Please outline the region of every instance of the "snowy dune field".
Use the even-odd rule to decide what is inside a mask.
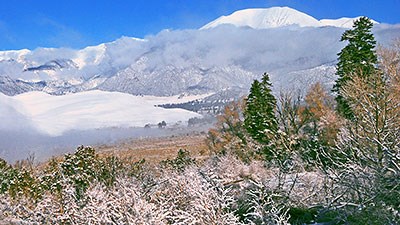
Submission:
[[[11,97],[0,94],[0,105],[5,106],[0,109],[0,117],[2,121],[10,121],[0,125],[0,129],[5,130],[13,130],[24,129],[24,127],[30,127],[35,129],[39,132],[51,136],[58,136],[69,130],[85,130],[106,128],[113,127],[143,127],[147,124],[156,124],[165,120],[167,124],[184,123],[190,118],[195,117],[201,117],[196,113],[181,109],[166,109],[153,106],[159,104],[184,102],[196,98],[190,97],[184,97],[180,99],[176,96],[171,97],[135,96],[123,93],[98,91],[88,91],[79,93],[60,96],[54,96],[41,92],[30,92]]]
[[[68,142],[72,145],[101,142],[102,141],[141,135],[142,136],[163,133],[158,129],[142,129],[147,123],[156,126],[159,122],[164,121],[170,126],[176,126],[186,127],[188,119],[194,117],[202,117],[199,114],[181,109],[166,109],[154,106],[159,104],[180,103],[202,98],[208,95],[159,97],[151,96],[135,96],[128,94],[116,92],[94,91],[89,91],[59,96],[55,96],[42,92],[30,92],[14,96],[7,96],[0,93],[0,132],[4,138],[0,142],[0,157],[10,159],[13,151],[27,151],[30,147],[34,149],[40,147],[45,148],[59,142],[60,145],[68,146]],[[21,154],[21,158],[27,155]],[[26,150],[21,150],[22,146]]]

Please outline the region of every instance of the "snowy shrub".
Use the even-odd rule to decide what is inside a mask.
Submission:
[[[122,161],[117,157],[115,156],[106,156],[108,157],[99,158],[98,164],[97,180],[103,184],[109,187],[113,185],[116,181],[117,177],[122,173],[124,173],[125,168]]]
[[[10,179],[12,175],[11,175],[13,172],[13,168],[9,165],[8,165],[6,161],[0,158],[0,193],[5,193],[8,189],[10,185]]]
[[[247,180],[252,180],[259,181],[269,179],[274,176],[272,171],[267,169],[264,162],[254,160],[249,163],[246,163],[238,159],[235,155],[229,154],[221,156],[216,156],[212,157],[208,160],[202,165],[202,170],[207,171],[216,175],[221,181],[225,186],[233,187],[237,186],[240,190],[248,186]]]
[[[238,211],[239,215],[245,223],[250,224],[259,224],[284,225],[289,224],[288,221],[289,220],[287,202],[285,203],[286,199],[285,196],[280,194],[271,192],[268,186],[258,183],[254,183],[253,182],[254,186],[246,191],[244,198],[239,206]]]
[[[71,154],[66,154],[62,160],[57,160],[53,159],[50,161],[41,178],[43,187],[47,190],[61,194],[62,189],[64,189],[66,185],[72,185],[75,189],[75,196],[77,201],[84,199],[84,195],[87,189],[93,182],[97,181],[108,187],[112,186],[120,174],[125,173],[125,169],[121,160],[114,156],[99,157],[93,148],[80,146],[77,149],[75,153]]]
[[[195,159],[194,159],[190,157],[190,153],[186,150],[180,149],[177,154],[176,158],[174,159],[169,159],[162,161],[161,160],[161,165],[165,167],[169,167],[176,170],[181,171],[183,171],[187,166],[195,163]]]
[[[112,189],[109,189],[100,184],[95,184],[88,189],[86,196],[86,205],[75,213],[75,220],[77,224],[163,224],[163,215],[159,213],[156,205],[147,201],[148,197],[146,192],[141,189],[140,185],[135,179],[119,178]]]
[[[265,162],[256,160],[246,163],[231,154],[213,156],[203,162],[195,162],[183,151],[174,159],[164,162],[162,166],[148,164],[143,161],[133,162],[110,157],[99,157],[90,149],[81,148],[79,152],[62,159],[52,161],[42,170],[31,174],[32,178],[41,181],[41,196],[34,200],[28,195],[21,195],[14,200],[8,191],[0,195],[0,221],[10,221],[17,224],[222,224],[299,224],[337,220],[340,211],[328,211],[329,215],[325,213],[330,200],[343,190],[339,185],[331,183],[321,172],[301,172],[284,173],[278,168],[265,167]],[[77,186],[82,178],[85,182],[81,194],[77,196]],[[399,212],[391,205],[387,205],[388,210],[394,214]],[[379,212],[370,206],[368,213]],[[329,216],[333,213],[333,220],[324,220]],[[83,156],[93,160],[88,162]],[[29,193],[31,189],[21,189]],[[3,169],[12,167],[2,165]],[[87,165],[81,166],[84,161]]]
[[[7,220],[19,221],[18,223],[63,224],[240,224],[234,214],[229,210],[234,201],[229,189],[225,188],[220,182],[211,175],[203,172],[197,167],[191,167],[182,172],[167,170],[155,180],[155,184],[151,187],[143,188],[141,181],[135,178],[117,178],[112,188],[108,188],[104,185],[98,182],[91,183],[84,194],[85,205],[80,205],[76,198],[74,185],[67,183],[61,191],[58,196],[48,193],[32,207],[28,207],[24,200],[19,202],[5,201],[0,201],[1,212]]]
[[[8,216],[9,207],[11,200],[6,194],[0,194],[0,221],[4,221],[7,216]]]
[[[180,173],[172,171],[167,171],[164,178],[160,182],[151,195],[151,202],[155,203],[161,207],[161,214],[166,215],[166,222],[170,224],[238,224],[237,218],[229,210],[234,201],[229,189],[225,189],[222,183],[211,174],[202,171],[195,167],[189,167],[184,172]]]
[[[54,159],[50,161],[48,166],[45,171],[45,173],[42,177],[42,182],[46,189],[57,193],[62,196],[61,192],[65,189],[65,185],[72,185],[75,190],[75,196],[78,201],[82,199],[85,191],[89,187],[90,183],[94,181],[99,175],[99,160],[93,148],[80,146],[74,154],[66,154],[63,160],[59,161]]]
[[[0,193],[8,193],[12,198],[17,199],[15,198],[25,197],[29,198],[34,201],[41,196],[42,192],[42,188],[38,179],[33,173],[32,169],[23,167],[14,167],[7,164],[4,160],[0,159]]]

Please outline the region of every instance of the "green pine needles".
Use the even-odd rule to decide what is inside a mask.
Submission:
[[[246,108],[244,114],[244,125],[246,129],[253,139],[263,144],[270,144],[271,136],[276,133],[278,129],[278,125],[277,120],[275,114],[276,104],[276,100],[271,90],[272,85],[270,81],[268,73],[264,73],[261,82],[255,80],[251,86],[250,93],[246,101]]]
[[[353,119],[353,113],[347,98],[343,96],[342,89],[353,77],[358,76],[362,78],[366,78],[376,72],[376,66],[378,62],[377,56],[375,50],[376,42],[371,31],[373,24],[369,18],[363,16],[354,22],[353,29],[346,30],[341,37],[341,41],[348,41],[348,44],[338,54],[337,73],[338,77],[332,91],[337,93],[336,99],[337,103],[337,110],[345,119]]]

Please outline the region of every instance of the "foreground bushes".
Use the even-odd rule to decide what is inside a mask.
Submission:
[[[20,224],[30,223],[43,224],[311,224],[315,222],[333,224],[395,224],[399,215],[396,206],[398,202],[398,186],[390,187],[391,191],[385,192],[365,207],[361,208],[356,205],[342,201],[353,193],[344,186],[332,180],[327,173],[317,169],[310,171],[295,169],[284,173],[277,167],[267,167],[264,161],[254,160],[246,163],[231,154],[212,156],[204,161],[195,161],[187,151],[181,150],[175,159],[166,160],[157,165],[150,165],[143,161],[134,162],[122,160],[116,157],[99,157],[91,147],[79,147],[74,154],[69,154],[60,159],[51,161],[48,165],[35,168],[31,167],[9,166],[3,160],[1,165],[2,189],[0,196],[0,220]],[[335,207],[335,200],[343,207]],[[338,197],[342,193],[350,194]]]
[[[289,224],[294,208],[301,208],[323,198],[319,194],[322,187],[321,174],[312,174],[308,173],[278,177],[275,171],[267,169],[263,162],[255,160],[247,164],[229,154],[222,156],[214,156],[203,162],[195,162],[185,150],[180,151],[176,158],[162,162],[160,166],[148,164],[142,161],[134,163],[114,157],[99,157],[91,147],[79,147],[74,154],[69,154],[58,160],[53,160],[43,168],[34,168],[30,170],[12,167],[3,162],[1,166],[2,171],[14,171],[13,174],[28,173],[18,184],[24,188],[18,193],[35,193],[13,195],[14,186],[5,186],[0,195],[0,220],[21,224],[26,223],[51,224]],[[13,183],[20,176],[8,175],[6,179],[1,172],[4,183]],[[31,180],[33,185],[26,185]]]

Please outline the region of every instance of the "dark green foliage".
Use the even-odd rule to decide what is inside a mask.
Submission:
[[[114,183],[118,175],[122,173],[124,170],[122,163],[119,158],[113,156],[101,158],[96,154],[94,148],[89,147],[79,146],[74,154],[65,154],[63,161],[51,160],[45,172],[45,176],[42,177],[42,184],[47,190],[54,191],[57,193],[61,193],[62,189],[67,185],[72,185],[75,189],[75,193],[77,200],[82,199],[87,188],[95,181],[97,181],[107,186],[112,186]]]
[[[115,183],[116,179],[124,170],[124,166],[122,162],[118,157],[114,156],[108,156],[106,157],[101,159],[97,162],[101,165],[98,166],[99,172],[98,170],[97,180],[104,184],[108,187],[110,187]]]
[[[290,224],[310,224],[314,222],[315,222],[315,218],[316,218],[318,214],[318,210],[317,209],[301,208],[293,207],[289,209],[288,213],[290,216],[289,220]]]
[[[320,224],[347,224],[348,220],[346,218],[345,211],[341,210],[332,210],[318,206],[316,207],[305,208],[297,207],[291,207],[288,212],[290,216],[289,220],[290,224],[296,225],[311,224],[317,223]],[[367,223],[360,223],[363,224],[369,224]]]
[[[244,222],[246,219],[248,214],[251,213],[250,205],[248,204],[247,203],[246,196],[240,196],[236,201],[236,203],[235,208],[232,209],[237,217],[238,217],[241,222]]]
[[[128,171],[127,175],[129,176],[140,177],[140,176],[144,170],[145,169],[144,166],[146,162],[145,159],[142,159],[140,160],[129,164]]]
[[[276,104],[276,100],[272,92],[271,88],[272,84],[270,83],[269,76],[266,72],[263,77],[261,82],[255,80],[251,86],[250,93],[246,100],[246,106],[244,114],[244,125],[246,129],[253,139],[257,141],[262,144],[270,144],[271,137],[277,132],[278,127],[277,120],[275,114]]]
[[[43,177],[43,183],[49,191],[56,191],[60,194],[62,190],[67,184],[72,185],[75,189],[75,195],[77,200],[82,199],[85,192],[89,186],[98,176],[99,179],[101,174],[100,167],[100,161],[93,148],[89,147],[79,146],[74,154],[66,154],[63,161],[59,162],[55,160],[51,161],[48,168],[46,172],[46,176]]]
[[[9,165],[8,165],[6,161],[0,158],[0,193],[5,193],[8,189],[10,185],[9,183],[10,181],[10,174],[12,174],[12,172],[13,168]]]
[[[350,224],[348,225],[368,224],[381,225],[392,224],[391,222],[396,220],[387,213],[384,205],[372,205],[364,208],[357,208],[353,206],[346,207],[339,209],[329,209],[320,207],[310,208],[301,208],[293,207],[289,209],[288,214],[290,215],[289,222],[294,225],[298,224],[298,225],[318,223],[325,224]]]
[[[60,193],[62,190],[64,183],[62,182],[64,177],[62,173],[61,174],[61,169],[59,163],[56,159],[54,159],[54,158],[50,160],[48,165],[45,169],[42,177],[41,178],[41,182],[44,188],[49,191],[55,193]]]
[[[327,165],[328,161],[325,155],[323,154],[327,151],[328,147],[325,147],[327,146],[320,143],[322,142],[315,138],[311,137],[311,138],[304,140],[301,141],[299,149],[300,156],[305,165],[304,164],[305,169],[309,170],[313,170],[316,166],[319,163],[323,165],[324,167]]]
[[[182,149],[180,149],[177,154],[177,157],[174,159],[169,159],[161,161],[160,164],[165,167],[169,167],[176,170],[181,171],[183,171],[187,166],[195,163],[195,159],[191,158],[190,156],[190,152],[186,150]]]
[[[352,212],[346,219],[347,224],[355,225],[362,224],[384,225],[391,224],[395,224],[395,217],[394,219],[392,215],[389,215],[385,205],[375,205],[371,204],[371,205],[365,208],[360,210],[360,209],[353,210],[353,214]],[[397,222],[400,222],[398,219]]]
[[[345,99],[341,94],[337,95],[335,99],[337,104],[336,109],[340,115],[344,118],[351,120],[354,118],[353,111],[349,105],[349,104],[346,98]]]
[[[342,49],[338,56],[337,70],[336,74],[339,76],[334,86],[333,91],[337,93],[336,102],[337,100],[337,111],[343,116],[348,119],[352,119],[353,115],[352,110],[349,105],[348,101],[341,93],[345,84],[355,76],[367,77],[376,72],[377,56],[375,50],[376,41],[371,31],[373,24],[369,18],[365,17],[362,17],[355,21],[352,29],[345,31],[341,37],[341,41],[348,41],[347,46]]]
[[[334,209],[320,208],[315,216],[314,222],[325,224],[336,224],[357,225],[362,224],[375,225],[379,225],[398,224],[399,220],[398,216],[397,219],[388,213],[387,206],[373,203],[365,207],[360,207],[348,206]],[[294,224],[311,224],[309,223],[291,223]]]
[[[63,200],[63,191],[71,185],[75,190],[75,196],[76,200],[83,204],[85,199],[85,192],[93,183],[98,182],[108,187],[112,187],[118,177],[126,175],[131,176],[138,176],[142,173],[144,160],[138,162],[131,165],[123,162],[117,156],[107,156],[99,157],[93,148],[89,147],[79,146],[74,154],[67,154],[61,159],[51,159],[45,168],[37,173],[33,173],[33,168],[21,165],[12,166],[7,164],[4,160],[0,159],[0,194],[6,194],[16,199],[24,197],[34,201],[40,200],[45,192],[49,192]],[[185,154],[180,154],[178,160],[185,160]]]
[[[33,173],[31,169],[23,167],[13,167],[9,165],[2,159],[0,159],[0,193],[7,193],[14,199],[22,196],[26,197],[35,201],[36,200],[41,197],[42,189],[39,182],[37,178]]]

